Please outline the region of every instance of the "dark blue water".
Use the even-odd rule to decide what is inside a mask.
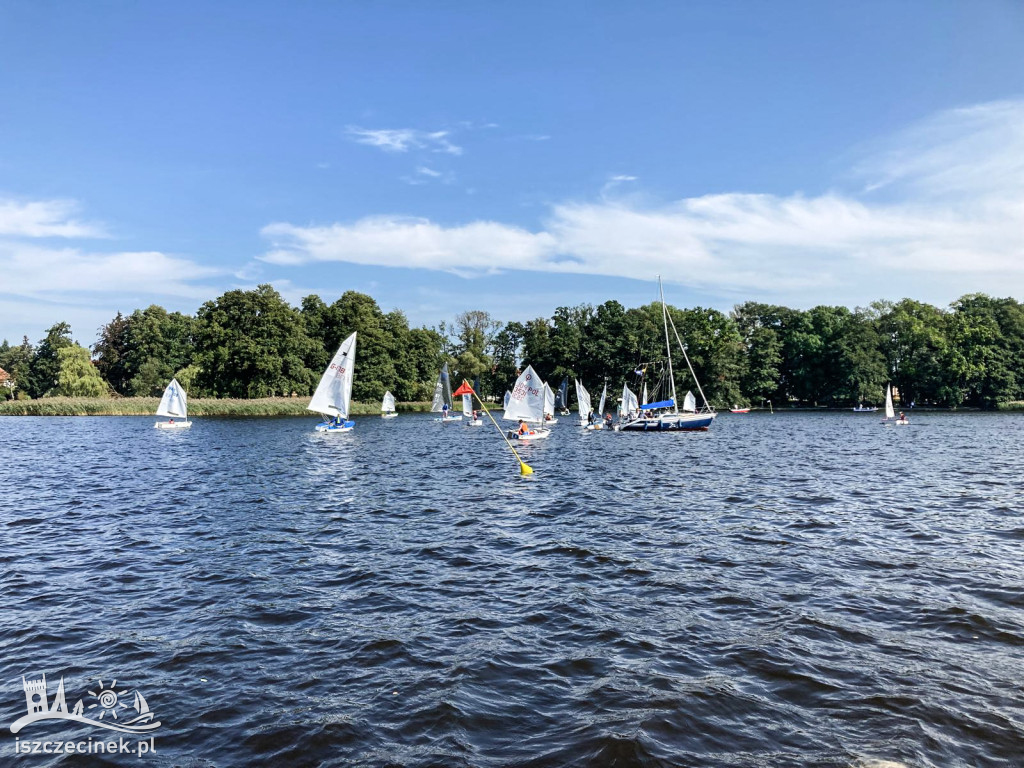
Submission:
[[[495,430],[436,424],[426,415],[360,419],[353,434],[313,434],[315,419],[197,420],[189,433],[154,431],[151,418],[0,418],[0,765],[381,766],[886,766],[1018,766],[1024,755],[1024,415],[914,413],[911,428],[882,428],[876,414],[723,414],[708,434],[587,434],[565,419],[549,439],[522,448],[536,474],[526,479]],[[14,755],[9,724],[26,712],[20,677],[46,673],[52,691],[63,675],[70,707],[99,678],[142,690],[162,725],[154,733],[157,755],[131,757]],[[45,721],[22,730],[21,739],[103,738],[99,728]]]

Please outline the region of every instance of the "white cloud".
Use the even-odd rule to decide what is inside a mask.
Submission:
[[[111,294],[131,292],[201,299],[209,298],[210,287],[196,285],[194,281],[221,274],[220,270],[201,266],[193,261],[155,252],[88,253],[75,248],[54,249],[21,242],[0,241],[0,272],[3,276],[0,293],[28,298],[50,298],[62,295],[86,293],[102,293]]]
[[[337,261],[376,265],[444,270],[469,275],[503,268],[647,279],[655,274],[724,295],[757,296],[790,303],[863,302],[885,295],[910,295],[942,303],[967,291],[1024,292],[1024,101],[987,104],[942,113],[887,140],[851,171],[867,181],[867,191],[858,195],[830,192],[813,196],[734,193],[694,197],[655,207],[620,201],[567,202],[553,206],[543,227],[535,232],[499,222],[473,222],[448,228],[424,219],[373,217],[350,223],[305,227],[278,222],[262,230],[275,246],[263,259],[279,265]],[[635,176],[611,176],[607,186],[636,180]]]
[[[60,200],[51,200],[22,202],[6,199],[0,199],[0,236],[37,238],[48,237],[74,238],[83,237],[88,238],[107,237],[105,232],[100,225],[81,222],[71,218],[79,209],[74,201]]]
[[[430,132],[412,128],[396,129],[366,129],[350,125],[345,132],[357,143],[379,148],[387,152],[407,152],[411,149],[423,149],[431,152],[455,155],[462,155],[463,149],[449,141],[449,131],[436,131]]]

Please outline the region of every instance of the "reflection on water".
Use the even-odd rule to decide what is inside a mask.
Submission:
[[[154,430],[151,418],[0,418],[0,592],[4,597],[0,639],[0,706],[8,724],[25,713],[20,675],[64,676],[70,691],[106,675],[142,689],[162,724],[147,764],[211,766],[287,765],[882,766],[1016,765],[1024,742],[1020,690],[1023,638],[1024,418],[1010,414],[914,414],[910,429],[883,428],[874,414],[762,414],[723,415],[706,435],[587,433],[563,418],[549,440],[519,446],[536,473],[526,479],[496,431],[436,423],[426,415],[361,419],[352,434],[313,433],[315,419],[197,420],[187,434]],[[87,738],[89,731],[51,725],[24,738]],[[35,756],[32,765],[58,764],[60,759]]]

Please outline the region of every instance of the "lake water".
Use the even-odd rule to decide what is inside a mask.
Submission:
[[[877,766],[1019,766],[1024,759],[1024,414],[912,413],[910,428],[883,428],[876,413],[721,414],[710,432],[699,434],[587,434],[565,418],[549,439],[521,447],[535,474],[527,479],[493,427],[441,426],[425,414],[361,419],[352,434],[313,434],[313,419],[197,419],[191,432],[169,433],[152,429],[153,418],[0,418],[0,765],[373,766]],[[51,701],[63,675],[68,709],[117,678],[117,691],[140,690],[161,724],[153,733],[156,755],[64,758],[14,754],[15,740],[110,738],[113,732],[70,722],[34,722],[14,737],[7,727],[26,712],[22,680],[46,674]]]

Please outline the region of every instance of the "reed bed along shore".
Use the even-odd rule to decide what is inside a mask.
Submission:
[[[154,415],[161,399],[156,397],[107,398],[66,397],[54,397],[0,402],[0,415],[21,416],[125,416]],[[307,410],[308,398],[292,398],[281,397],[254,399],[189,399],[189,417],[312,416],[311,411]],[[380,403],[352,403],[352,415],[375,415],[380,413]],[[425,412],[430,410],[430,402],[402,402],[395,404],[398,412]]]

